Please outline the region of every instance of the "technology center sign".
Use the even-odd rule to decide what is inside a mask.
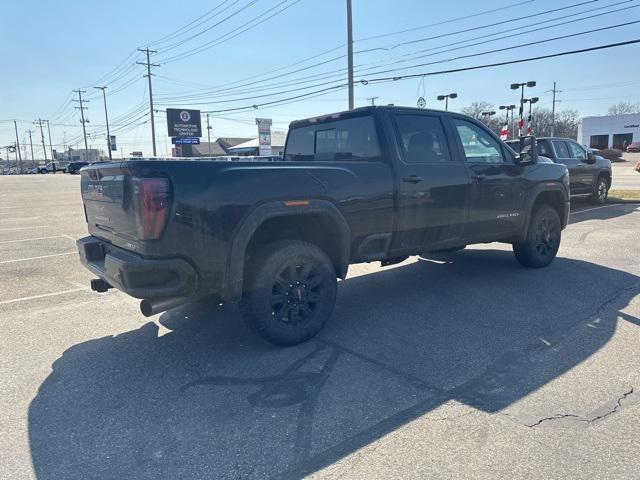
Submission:
[[[199,110],[173,109],[166,109],[168,130],[168,136],[173,137],[202,137],[201,120],[201,115]]]

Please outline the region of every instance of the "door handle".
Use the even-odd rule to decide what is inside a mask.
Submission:
[[[480,181],[486,178],[486,175],[484,174],[472,174],[471,177],[472,180],[476,181]]]
[[[402,181],[407,183],[411,183],[416,184],[422,181],[423,180],[422,177],[415,175],[409,175],[411,176],[402,177]]]

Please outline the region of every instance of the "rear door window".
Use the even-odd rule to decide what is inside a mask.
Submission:
[[[375,128],[373,117],[369,116],[351,118],[291,129],[289,135],[284,159],[298,161],[305,160],[331,161],[362,160],[374,160],[380,158],[380,150]]]
[[[449,162],[451,158],[444,130],[440,118],[436,116],[420,115],[396,115],[396,120],[400,136],[403,153],[405,160],[410,163],[414,163]]]

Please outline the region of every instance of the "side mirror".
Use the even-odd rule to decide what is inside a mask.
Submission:
[[[587,153],[586,163],[590,164],[594,164],[596,161],[596,156],[592,153]]]
[[[520,137],[519,146],[519,153],[516,158],[516,163],[520,165],[528,165],[537,163],[538,157],[537,145],[535,136],[524,136]]]

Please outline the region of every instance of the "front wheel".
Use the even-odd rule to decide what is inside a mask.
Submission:
[[[604,204],[607,200],[609,188],[609,183],[606,177],[600,176],[597,180],[591,198],[592,203],[597,204]]]
[[[561,240],[561,224],[559,216],[555,209],[547,205],[536,208],[533,212],[525,241],[513,244],[513,251],[515,256],[519,263],[526,267],[537,268],[544,267],[550,264],[556,256]]]
[[[324,326],[332,314],[337,294],[337,280],[334,266],[324,251],[310,243],[294,240],[276,242],[259,251],[250,262],[245,278],[245,287],[240,306],[240,310],[245,322],[267,340],[278,345],[294,345],[305,341],[316,335]]]

